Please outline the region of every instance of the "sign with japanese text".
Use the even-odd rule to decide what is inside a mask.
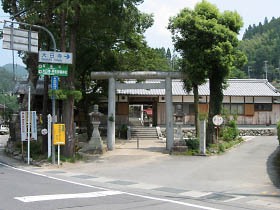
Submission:
[[[223,123],[223,119],[222,116],[218,115],[215,115],[213,118],[213,124],[217,126],[219,126]]]
[[[21,140],[24,141],[28,141],[28,111],[22,111],[21,113],[20,111],[21,128]],[[30,140],[37,140],[37,126],[36,111],[30,111]]]
[[[68,64],[72,64],[72,53],[66,52],[62,52],[44,51],[39,51],[39,62],[44,63],[51,63]]]
[[[10,27],[3,27],[3,43],[2,45],[3,49],[15,50],[24,51],[35,53],[38,53],[38,32],[18,28]]]
[[[58,76],[54,76],[52,77],[51,78],[51,89],[53,90],[57,90],[58,88]]]
[[[54,124],[53,127],[54,130],[53,131],[54,135],[53,140],[53,144],[56,145],[65,145],[65,124]]]
[[[60,76],[67,76],[68,74],[68,67],[67,65],[53,64],[39,64],[38,67],[38,73],[39,75],[43,75]]]

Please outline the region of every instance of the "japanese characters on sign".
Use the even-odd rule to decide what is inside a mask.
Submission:
[[[28,139],[28,111],[22,111],[21,113],[20,111],[21,128],[21,140],[23,141],[27,141]],[[36,115],[36,111],[31,111],[30,114],[30,140],[37,140],[37,128]]]
[[[215,115],[213,118],[213,124],[217,126],[219,126],[223,123],[223,119],[222,116],[218,115]]]
[[[39,51],[39,62],[44,63],[53,63],[68,64],[72,64],[72,53],[66,52],[61,52],[43,51]]]
[[[54,76],[52,77],[51,78],[51,89],[53,90],[57,90],[58,88],[58,76]]]
[[[49,75],[54,76],[52,75],[59,76],[67,76],[68,74],[68,67],[67,65],[57,64],[39,64],[38,67],[38,74],[41,75]]]
[[[54,134],[53,143],[55,145],[65,145],[65,124],[54,124],[53,126],[54,132],[53,130]]]

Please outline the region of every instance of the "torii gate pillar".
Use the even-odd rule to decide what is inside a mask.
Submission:
[[[115,146],[115,102],[116,88],[116,84],[115,80],[118,79],[165,79],[166,115],[166,149],[170,151],[172,148],[174,141],[173,113],[172,96],[172,79],[187,79],[187,75],[181,72],[155,72],[144,71],[140,72],[91,72],[91,79],[109,79],[108,109],[107,133],[107,146],[108,150],[113,150]]]
[[[115,144],[115,100],[116,102],[115,95],[115,79],[114,77],[110,77],[109,80],[108,105],[108,110],[107,129],[107,146],[108,150],[114,150]]]
[[[173,116],[172,97],[172,80],[170,77],[166,77],[165,86],[165,93],[166,111],[166,149],[170,151],[173,145],[174,141],[174,133],[173,120]]]

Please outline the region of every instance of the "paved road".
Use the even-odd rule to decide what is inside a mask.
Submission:
[[[280,169],[273,165],[275,156],[279,154],[276,137],[257,137],[243,144],[223,155],[208,157],[190,157],[172,156],[162,153],[158,153],[151,156],[138,156],[142,153],[130,152],[135,154],[110,153],[92,162],[67,166],[58,169],[53,167],[46,168],[24,167],[33,174],[6,167],[0,168],[0,186],[4,186],[6,193],[1,192],[0,200],[0,209],[15,209],[10,206],[25,209],[141,209],[280,209],[280,194],[279,175],[275,171]],[[51,200],[25,203],[15,197],[23,199],[39,199],[37,198],[21,198],[27,196],[38,196],[47,194],[56,197],[63,197],[57,194],[68,194],[63,196],[74,197],[67,199]],[[5,200],[8,205],[4,208],[1,205]],[[89,192],[93,194],[79,194]],[[85,198],[76,198],[83,195]],[[34,175],[34,172],[42,175]]]

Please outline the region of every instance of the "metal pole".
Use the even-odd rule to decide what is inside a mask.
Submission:
[[[28,92],[28,158],[27,156],[28,166],[30,163],[30,91],[31,87],[29,85]]]
[[[267,66],[268,61],[264,61],[265,65],[266,78],[267,81],[267,69],[268,71]]]
[[[52,138],[52,164],[55,164],[55,152],[54,137],[54,131],[53,127],[55,126],[52,126],[52,135],[53,133]],[[55,98],[55,97],[53,94],[52,99],[52,125],[54,125],[56,121],[55,118],[55,101],[56,103]]]
[[[58,145],[58,168],[60,165],[60,145]]]
[[[250,80],[250,76],[251,66],[248,66],[248,77]]]
[[[53,51],[56,52],[56,44],[53,34],[46,28],[42,26],[30,24],[20,22],[8,21],[5,20],[4,23],[7,22],[14,24],[24,25],[27,26],[36,28],[41,29],[48,33],[52,40],[53,44]],[[52,101],[52,119],[53,125],[56,121],[55,120],[55,98],[53,98]],[[52,163],[55,164],[55,147],[56,146],[52,145]]]

